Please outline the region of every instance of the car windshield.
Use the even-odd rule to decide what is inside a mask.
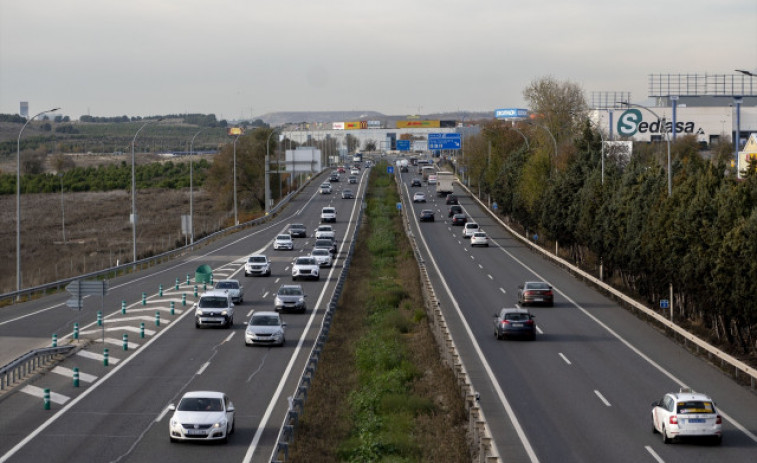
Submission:
[[[217,398],[199,398],[191,397],[189,398],[183,398],[179,404],[178,409],[180,411],[188,411],[192,412],[203,411],[223,411],[223,407],[222,400]]]
[[[278,235],[276,239],[280,241],[290,241],[291,238],[290,235]]]
[[[466,223],[466,228],[470,229],[474,229],[478,228],[478,224],[474,223],[468,223],[467,225]]]
[[[322,225],[318,227],[318,231],[331,231],[333,230],[331,226],[329,225]]]
[[[699,400],[691,400],[687,401],[681,401],[677,402],[677,414],[699,414],[714,413],[713,405],[712,402]]]
[[[228,300],[226,297],[216,296],[206,296],[200,298],[199,305],[200,308],[226,308],[228,305]]]
[[[216,289],[238,289],[240,285],[236,282],[228,281],[221,281],[216,284]]]
[[[253,315],[249,323],[252,326],[276,326],[280,325],[278,317],[271,315]]]
[[[331,208],[324,208],[322,211],[322,213],[326,213],[330,214],[335,212],[335,209]]]
[[[295,230],[305,229],[304,225],[298,224],[294,224],[290,226],[290,229]]]
[[[314,251],[313,249],[312,255],[317,256],[328,256],[329,254],[328,250],[324,249],[315,249]]]
[[[266,258],[262,256],[257,256],[259,257],[250,257],[248,260],[248,262],[253,263],[264,263],[266,262]]]
[[[529,315],[525,313],[507,313],[509,314],[505,314],[505,319],[509,321],[526,321],[530,319]]]
[[[315,263],[314,259],[306,257],[301,257],[297,259],[296,264],[297,265],[315,265]]]
[[[301,289],[297,288],[289,287],[284,287],[286,288],[281,288],[278,293],[279,295],[288,296],[297,296],[302,295],[302,293]]]

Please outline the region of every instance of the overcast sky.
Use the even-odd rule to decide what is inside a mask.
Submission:
[[[757,0],[552,0],[530,1],[492,0],[370,0],[237,0],[0,0],[0,113],[19,113],[19,101],[28,101],[31,115],[59,105],[61,115],[142,116],[182,113],[212,113],[227,119],[248,118],[275,111],[372,110],[394,115],[463,110],[481,111],[524,106],[523,90],[532,81],[547,76],[579,84],[589,96],[592,91],[630,91],[634,102],[646,101],[649,74],[666,73],[732,74],[735,68],[757,72]]]

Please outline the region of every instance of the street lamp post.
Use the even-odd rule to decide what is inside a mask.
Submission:
[[[137,243],[136,239],[137,233],[136,234],[137,222],[136,197],[135,157],[135,144],[138,134],[148,125],[152,123],[161,121],[163,118],[157,118],[146,122],[138,129],[133,138],[131,145],[131,180],[132,212],[131,216],[133,245],[133,263],[137,262]]]
[[[193,144],[195,139],[200,133],[208,128],[208,126],[197,131],[193,136],[190,143],[190,225],[190,244],[193,244],[194,240],[193,211]]]
[[[28,124],[34,119],[42,115],[59,110],[61,108],[54,108],[39,113],[28,119],[19,132],[17,144],[17,167],[16,190],[16,265],[17,290],[21,291],[21,257],[20,234],[20,223],[21,219],[20,214],[20,186],[21,180],[20,143],[21,135]]]
[[[236,135],[233,144],[233,191],[234,213],[234,217],[235,225],[239,225],[238,215],[237,196],[237,184],[236,161],[236,145],[240,135]]]
[[[265,208],[266,216],[270,211],[271,196],[270,187],[270,181],[269,177],[270,171],[269,167],[270,163],[270,140],[273,135],[278,130],[273,129],[267,138],[266,146],[265,169],[264,167],[265,175]]]
[[[671,148],[670,137],[668,133],[667,128],[665,124],[665,120],[661,118],[653,111],[649,108],[645,106],[633,103],[621,101],[619,103],[624,106],[635,107],[646,110],[652,114],[659,122],[664,128],[665,137],[667,145],[667,162],[668,184],[668,197],[672,196],[672,181],[671,158]]]

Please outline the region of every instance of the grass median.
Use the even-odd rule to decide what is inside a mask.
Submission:
[[[470,460],[467,436],[467,413],[453,374],[442,362],[428,324],[423,304],[418,267],[395,205],[399,200],[393,176],[386,174],[386,166],[379,164],[372,171],[366,198],[367,208],[350,269],[318,367],[289,454],[291,461],[390,461],[394,462],[413,461],[456,462]]]

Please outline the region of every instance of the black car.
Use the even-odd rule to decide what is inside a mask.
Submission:
[[[434,212],[429,209],[425,209],[420,212],[419,219],[422,222],[428,221],[433,222],[435,221]]]
[[[554,295],[551,287],[548,283],[539,281],[529,281],[518,287],[518,302],[523,306],[530,304],[542,304],[550,307],[554,305]]]
[[[290,224],[289,227],[289,233],[293,238],[296,237],[303,237],[303,238],[307,236],[307,231],[306,227],[302,224]]]
[[[452,217],[456,214],[462,214],[463,212],[463,208],[459,205],[453,205],[449,208],[448,217]]]
[[[314,244],[314,248],[324,248],[329,249],[329,251],[332,255],[333,258],[337,252],[337,246],[335,240],[328,238],[323,238],[321,239],[316,239]]]
[[[525,309],[517,308],[504,308],[497,314],[495,314],[495,329],[494,333],[497,340],[509,337],[523,337],[529,340],[535,340],[536,334],[536,325],[533,319],[535,317]]]
[[[458,205],[459,203],[457,196],[454,194],[448,194],[446,197],[446,205]]]
[[[416,178],[413,178],[411,182],[411,187],[422,187],[422,183],[420,179]]]
[[[467,222],[467,216],[464,214],[454,214],[452,217],[452,225],[455,226],[464,226]]]

